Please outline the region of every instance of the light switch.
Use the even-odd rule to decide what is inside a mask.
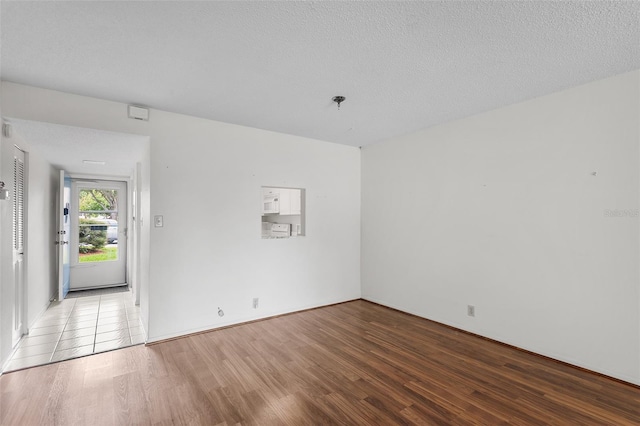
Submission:
[[[157,227],[163,227],[163,216],[161,215],[155,215],[154,218],[154,226]]]

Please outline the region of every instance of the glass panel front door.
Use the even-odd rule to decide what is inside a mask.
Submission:
[[[126,284],[127,236],[127,182],[102,180],[88,181],[72,180],[72,204],[70,209],[72,221],[70,290],[77,290]]]

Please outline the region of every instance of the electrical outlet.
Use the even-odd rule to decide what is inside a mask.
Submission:
[[[468,305],[467,308],[467,315],[471,317],[475,317],[475,306],[473,305]]]
[[[256,309],[258,308],[259,302],[259,298],[254,298],[253,301],[253,308]]]

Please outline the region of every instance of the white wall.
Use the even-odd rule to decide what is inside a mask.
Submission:
[[[150,336],[157,339],[227,324],[343,301],[360,297],[359,257],[360,229],[360,154],[358,149],[291,136],[161,112],[152,111],[154,126],[151,145],[152,215],[164,214],[164,228],[154,228],[151,235]],[[305,187],[307,196],[306,237],[281,240],[261,240],[261,186]],[[260,297],[260,309],[252,310],[253,297]],[[219,306],[227,313],[222,319],[216,314]]]
[[[637,211],[639,206],[640,72],[636,71],[429,129],[362,149],[362,293],[364,298],[640,385],[640,318],[639,229]],[[467,304],[476,305],[476,318],[466,316]],[[626,217],[607,217],[607,210],[616,210]]]
[[[141,310],[148,308],[148,322],[145,326],[151,341],[244,321],[352,299],[360,297],[360,151],[355,148],[155,110],[151,110],[149,123],[126,118],[126,105],[3,82],[2,110],[5,116],[150,136],[150,168],[144,172],[148,178],[143,195],[151,204],[150,215],[164,215],[164,228],[150,228],[146,221],[142,229],[150,242],[147,280],[141,287]],[[260,234],[261,186],[301,187],[307,190],[307,237],[282,240],[262,240]],[[260,297],[260,309],[252,309],[253,297]],[[222,318],[217,315],[218,306],[227,314]]]

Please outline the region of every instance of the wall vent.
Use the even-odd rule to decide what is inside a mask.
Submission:
[[[132,105],[128,105],[128,117],[134,119],[138,120],[147,121],[149,120],[149,109],[147,108]]]

